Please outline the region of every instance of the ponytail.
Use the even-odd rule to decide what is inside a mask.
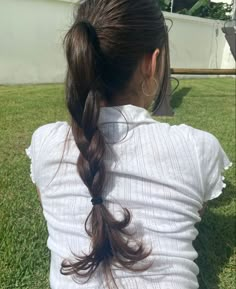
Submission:
[[[123,219],[120,221],[116,220],[103,203],[103,194],[106,171],[103,157],[106,149],[104,138],[98,127],[98,121],[100,110],[100,101],[103,94],[104,88],[102,84],[103,66],[105,62],[99,45],[99,41],[94,27],[89,22],[76,22],[69,31],[65,38],[65,43],[66,55],[68,63],[68,69],[66,81],[66,95],[67,105],[72,117],[72,131],[75,142],[80,152],[77,163],[78,172],[82,180],[87,187],[92,199],[92,208],[85,222],[85,229],[91,240],[92,249],[88,255],[76,256],[76,260],[64,260],[61,266],[61,273],[64,275],[73,275],[79,283],[81,278],[85,278],[89,280],[97,268],[101,265],[106,278],[107,283],[111,280],[115,283],[111,269],[112,264],[134,271],[145,271],[150,265],[143,266],[141,269],[135,269],[134,265],[138,262],[143,260],[151,253],[144,248],[142,243],[133,239],[127,228],[131,220],[131,215],[127,208],[123,208]]]

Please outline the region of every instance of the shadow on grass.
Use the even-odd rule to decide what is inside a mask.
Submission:
[[[234,252],[234,248],[236,244],[235,235],[235,229],[236,217],[232,215],[233,216],[226,216],[214,213],[209,209],[205,214],[203,218],[201,223],[196,225],[200,233],[194,243],[194,246],[198,252],[199,256],[196,262],[198,265],[200,270],[199,279],[199,283],[200,289],[218,289],[220,284],[219,275],[223,270]],[[218,207],[215,201],[214,202],[214,207]],[[235,192],[235,187],[231,184],[231,188],[234,188]],[[236,268],[232,268],[232,273],[234,269]],[[229,187],[230,189],[230,184],[228,182]],[[232,197],[231,200],[232,203]]]
[[[224,180],[224,181],[226,185],[226,189],[224,193],[223,193],[221,197],[214,200],[213,207],[218,207],[216,208],[223,207],[224,207],[232,203],[232,198],[234,195],[236,191],[236,187],[233,184],[226,180]]]
[[[179,107],[182,103],[184,97],[190,92],[192,88],[190,87],[184,87],[175,92],[172,96],[171,103],[171,107],[174,109]]]

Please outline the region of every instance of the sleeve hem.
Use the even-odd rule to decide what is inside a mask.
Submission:
[[[33,159],[31,153],[31,146],[29,146],[29,147],[25,149],[26,154],[29,158],[31,160],[30,169],[30,176],[33,184],[36,184],[34,175],[33,170]]]
[[[223,189],[227,188],[226,187],[226,183],[224,182],[225,178],[225,177],[221,175],[221,179],[220,177],[218,184],[217,188],[218,187],[214,193],[210,196],[210,198],[205,199],[204,202],[206,202],[217,198],[223,193]],[[222,172],[221,172],[222,174],[231,167],[232,167],[233,163],[232,162],[228,162],[227,165],[225,165]]]
[[[224,168],[224,170],[228,170],[231,166],[232,168],[233,163],[231,162],[229,162],[228,165],[227,164]]]

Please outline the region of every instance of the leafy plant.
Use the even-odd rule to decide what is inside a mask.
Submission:
[[[226,20],[230,19],[230,15],[226,15],[232,11],[232,8],[233,4],[227,4],[222,2],[218,3],[211,2],[207,0],[199,0],[187,13],[188,15],[201,17],[214,19],[221,20]],[[181,11],[178,12],[181,13]]]
[[[233,6],[233,4],[219,3],[210,3],[210,6],[208,12],[208,18],[216,19],[221,20],[227,20],[231,19],[230,15],[226,15],[231,12],[232,12]]]
[[[233,4],[227,4],[222,2],[218,3],[215,3],[208,0],[190,0],[186,1],[186,0],[179,1],[175,0],[173,8],[173,11],[176,13],[183,14],[200,17],[221,20],[228,20],[231,18],[229,14],[232,10],[233,8]],[[170,11],[171,4],[171,0],[160,0],[160,3],[162,10],[166,11]]]
[[[171,0],[159,0],[159,4],[163,12],[164,11],[170,12],[171,8]]]

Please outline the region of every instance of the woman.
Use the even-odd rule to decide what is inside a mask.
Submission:
[[[52,289],[92,288],[159,289],[198,289],[197,275],[199,271],[195,261],[197,254],[192,244],[198,233],[194,225],[200,221],[199,212],[208,200],[218,197],[223,187],[221,172],[231,164],[215,136],[185,125],[173,126],[153,120],[146,109],[151,105],[154,112],[159,98],[165,94],[167,89],[169,60],[168,55],[168,35],[163,15],[156,0],[86,0],[79,6],[75,21],[65,37],[65,47],[68,65],[66,84],[66,96],[67,106],[71,116],[71,125],[64,122],[58,122],[42,126],[33,133],[31,146],[26,150],[32,161],[31,176],[38,189],[49,233],[48,246],[51,251],[50,284]]]

